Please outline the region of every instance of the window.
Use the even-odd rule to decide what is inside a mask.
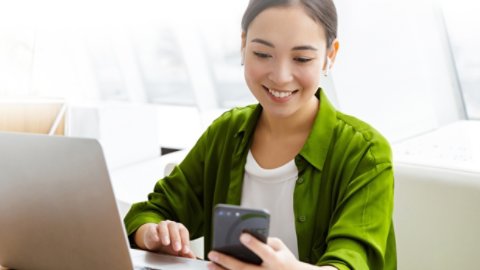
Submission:
[[[203,43],[205,54],[209,63],[210,74],[217,98],[218,106],[222,108],[228,108],[256,103],[256,101],[245,83],[243,69],[241,65],[240,47],[241,43],[240,32],[240,19],[236,20],[224,20],[221,26],[205,26],[202,32],[201,40]]]
[[[129,101],[129,97],[126,90],[123,73],[118,61],[117,55],[115,53],[113,41],[111,37],[108,33],[93,33],[91,32],[85,37],[88,57],[93,74],[96,87],[98,90],[100,99],[103,100]]]
[[[466,109],[467,115],[469,119],[480,119],[480,26],[480,5],[477,1],[461,0],[442,0],[442,11],[444,16],[447,33],[449,37],[456,70]]]
[[[25,96],[30,94],[31,85],[32,61],[34,53],[34,35],[33,31],[22,29],[4,29],[0,31],[0,96],[11,96],[14,94],[17,96]]]
[[[13,16],[5,19],[13,26],[0,29],[0,72],[7,76],[0,76],[0,96],[56,97],[79,100],[137,102],[198,107],[203,111],[229,108],[253,103],[255,100],[245,84],[240,59],[240,22],[242,13],[249,1],[244,0],[231,2],[222,0],[196,1],[162,1],[121,4],[113,1],[109,4],[97,5],[79,3],[72,6],[60,5],[56,11],[51,13],[48,5],[39,5],[35,15],[29,14],[24,32],[12,22],[22,10],[22,4],[3,5],[0,11]],[[111,5],[116,7],[113,11]]]
[[[154,27],[150,28],[136,29],[131,34],[135,55],[138,61],[140,72],[147,101],[151,103],[164,104],[186,105],[195,106],[195,97],[193,92],[190,78],[181,48],[182,48],[178,41],[172,28],[162,27]]]

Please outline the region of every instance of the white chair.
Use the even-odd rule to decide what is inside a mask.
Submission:
[[[395,204],[394,219],[397,242],[398,262],[399,269],[414,270],[419,269],[433,269],[437,270],[450,269],[478,269],[477,257],[479,253],[480,235],[480,173],[466,171],[396,163],[395,168]]]

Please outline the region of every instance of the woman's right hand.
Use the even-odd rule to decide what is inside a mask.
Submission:
[[[167,220],[157,224],[153,223],[148,223],[141,226],[135,233],[135,241],[138,247],[150,251],[163,253],[188,258],[197,258],[190,248],[189,231],[183,224]]]

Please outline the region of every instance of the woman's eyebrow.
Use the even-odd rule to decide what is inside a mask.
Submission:
[[[317,51],[317,48],[314,47],[310,45],[302,45],[300,46],[296,46],[293,48],[292,49],[293,51],[304,50],[308,50]]]
[[[251,40],[251,42],[259,43],[267,46],[272,48],[276,48],[275,47],[272,43],[265,40],[258,38],[254,38],[256,39]]]
[[[296,46],[292,48],[292,51],[306,50],[317,51],[317,48],[314,47],[310,45],[299,45],[301,46]],[[275,46],[270,42],[263,39],[257,38],[253,39],[252,38],[251,42],[263,44],[264,45],[273,48],[275,48]]]

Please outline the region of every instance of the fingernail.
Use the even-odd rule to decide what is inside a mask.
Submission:
[[[186,254],[190,252],[190,250],[188,246],[185,246],[184,249],[184,253]]]
[[[218,256],[215,252],[211,252],[208,254],[208,258],[212,261],[216,261],[218,260]]]
[[[240,241],[243,243],[248,243],[250,242],[252,237],[248,234],[247,233],[243,233],[240,238]]]
[[[175,251],[180,251],[181,250],[181,246],[179,242],[175,242],[174,247]]]

